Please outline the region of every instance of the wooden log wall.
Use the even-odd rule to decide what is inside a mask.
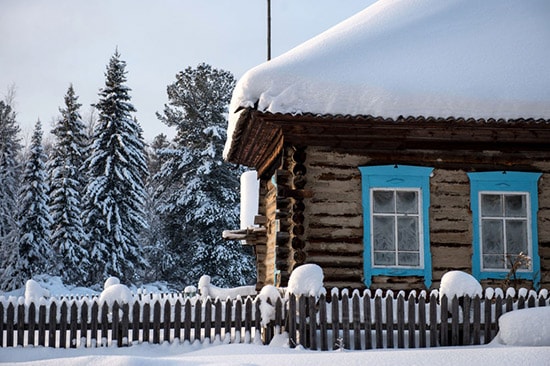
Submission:
[[[319,264],[324,270],[326,287],[363,288],[363,219],[361,181],[358,166],[395,163],[414,165],[419,163],[415,159],[422,155],[419,151],[408,152],[385,158],[394,160],[382,162],[380,156],[343,153],[330,148],[308,147],[299,153],[298,163],[289,164],[288,169],[292,169],[296,164],[303,165],[303,172],[300,178],[309,194],[299,202],[304,215],[303,234],[298,236],[298,256],[303,262]],[[470,204],[470,184],[465,170],[457,169],[457,155],[452,160],[452,164],[436,159],[434,154],[433,159],[424,156],[420,161],[435,168],[430,181],[430,232],[433,278],[432,288],[437,288],[442,275],[450,269],[456,269],[471,272],[472,242],[473,231]],[[550,159],[537,160],[538,154],[531,163],[526,159],[519,161],[517,166],[499,160],[498,154],[488,154],[485,160],[478,155],[476,166],[479,171],[500,169],[543,172],[539,185],[539,253],[541,261],[541,288],[549,287],[550,280]],[[393,277],[375,276],[373,282],[372,289],[424,289],[423,277]],[[504,286],[504,281],[483,281],[484,286]],[[530,282],[517,282],[516,286],[530,287]]]

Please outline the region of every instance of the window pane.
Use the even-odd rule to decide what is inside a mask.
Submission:
[[[415,214],[419,213],[418,212],[418,199],[416,191],[397,191],[397,213]]]
[[[394,213],[395,211],[394,191],[374,190],[373,193],[373,213]]]
[[[384,216],[373,216],[373,247],[375,251],[380,250],[395,250],[395,218],[392,216],[388,217]]]
[[[484,219],[482,222],[482,243],[483,254],[504,254],[503,235],[503,225],[502,220],[497,220]]]
[[[504,256],[500,255],[484,255],[483,258],[483,268],[486,269],[501,269],[505,268]]]
[[[526,200],[526,195],[507,195],[504,197],[505,201],[505,213],[506,217],[527,217]]]
[[[507,254],[518,254],[522,251],[525,255],[528,253],[527,244],[528,240],[527,229],[527,220],[507,220],[506,224],[506,228]]]
[[[399,265],[404,266],[414,266],[416,267],[420,265],[420,260],[419,253],[413,253],[415,252],[409,253],[402,253],[402,252],[398,254],[398,257]]]
[[[482,194],[481,199],[481,211],[482,217],[502,217],[502,195]]]
[[[393,252],[374,252],[374,265],[395,265],[395,253]]]
[[[406,251],[418,251],[419,249],[418,217],[398,217],[398,247],[399,251],[405,250]]]

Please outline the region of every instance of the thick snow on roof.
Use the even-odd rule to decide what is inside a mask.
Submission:
[[[235,111],[240,107],[252,107],[257,103],[260,111],[298,114],[302,113],[368,115],[396,118],[400,116],[418,116],[480,118],[550,118],[550,21],[550,2],[546,0],[381,0],[361,12],[277,58],[249,70],[239,81],[233,95],[228,135],[227,153],[238,117]]]

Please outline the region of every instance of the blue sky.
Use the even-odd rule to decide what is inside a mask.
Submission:
[[[238,78],[247,70],[266,60],[266,18],[267,0],[26,0],[0,0],[0,99],[3,99],[11,85],[16,87],[15,107],[26,141],[36,120],[41,119],[45,132],[50,130],[68,87],[72,82],[82,107],[81,112],[85,119],[90,113],[90,104],[97,102],[97,93],[104,83],[105,66],[117,46],[127,65],[128,86],[132,89],[132,102],[138,111],[136,115],[144,130],[145,139],[149,141],[160,132],[173,136],[174,132],[156,119],[155,112],[161,110],[167,101],[166,86],[174,81],[177,72],[204,62],[231,72]],[[272,57],[279,55],[367,7],[375,0],[272,0]]]

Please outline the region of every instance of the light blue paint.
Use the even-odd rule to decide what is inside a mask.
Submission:
[[[400,165],[387,165],[383,166],[373,166],[359,167],[362,177],[362,193],[364,240],[364,280],[367,287],[371,286],[373,276],[419,276],[424,278],[424,283],[427,288],[431,287],[432,277],[432,270],[429,229],[430,186],[429,179],[434,168]],[[371,213],[370,191],[373,187],[378,189],[391,188],[420,189],[423,238],[423,259],[424,263],[422,268],[401,268],[397,267],[373,268],[371,257],[371,249],[372,245],[370,232],[371,224]]]
[[[505,279],[509,271],[506,268],[500,271],[494,270],[482,270],[481,261],[480,214],[480,204],[479,202],[480,192],[509,192],[528,193],[530,201],[531,229],[531,257],[532,271],[520,271],[516,272],[516,277],[520,279],[531,280],[535,289],[539,288],[541,276],[540,269],[540,258],[538,252],[538,231],[537,227],[538,197],[538,180],[542,174],[538,173],[514,172],[478,172],[476,173],[468,173],[470,185],[471,208],[473,215],[473,245],[472,272],[473,276],[479,280],[488,279]]]

